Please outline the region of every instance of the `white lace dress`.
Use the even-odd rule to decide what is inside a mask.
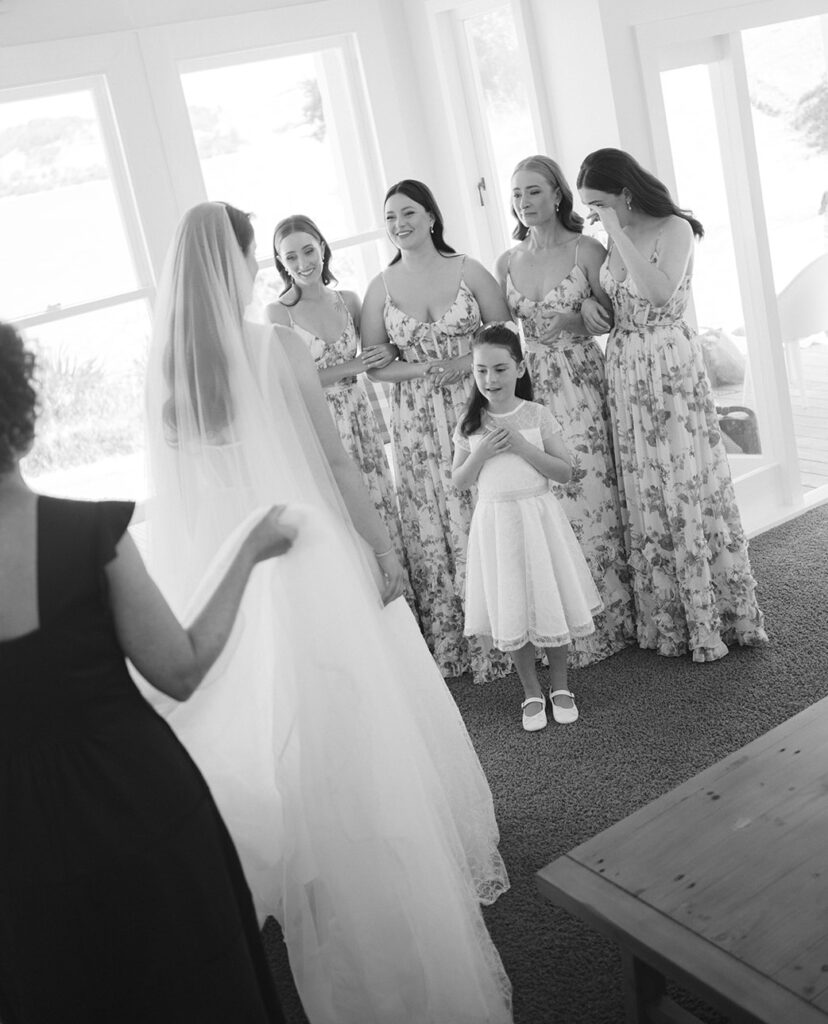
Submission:
[[[563,646],[576,637],[588,635],[595,629],[592,617],[602,609],[602,603],[583,554],[561,504],[550,489],[550,481],[517,454],[503,453],[485,461],[478,478],[478,499],[471,526],[467,558],[465,634],[490,637],[496,648],[506,651],[517,650],[530,641],[539,647]],[[525,400],[511,412],[499,415],[484,412],[480,430],[466,438],[457,430],[454,444],[471,453],[485,432],[500,424],[520,432],[527,440],[543,450],[544,442],[562,430],[546,407]]]

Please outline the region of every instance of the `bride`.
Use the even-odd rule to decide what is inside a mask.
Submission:
[[[388,536],[339,440],[312,362],[301,339],[289,330],[245,319],[255,270],[253,230],[248,216],[222,203],[203,203],[188,211],[177,230],[161,282],[148,373],[148,437],[152,490],[148,509],[149,565],[176,610],[191,616],[247,530],[250,516],[262,505],[288,504],[283,517],[299,531],[292,551],[276,564],[256,568],[227,650],[190,701],[161,709],[205,774],[239,850],[261,919],[273,913],[282,926],[297,987],[311,1024],[507,1024],[511,1019],[510,986],[479,909],[508,888],[489,788],[455,704],[400,594],[403,576]]]

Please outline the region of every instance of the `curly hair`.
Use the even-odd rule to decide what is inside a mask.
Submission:
[[[33,381],[35,372],[35,356],[25,348],[21,337],[12,325],[0,322],[0,472],[5,473],[13,469],[20,457],[27,452],[34,439],[38,397]]]

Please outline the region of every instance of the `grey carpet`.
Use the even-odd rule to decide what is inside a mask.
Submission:
[[[578,723],[528,735],[520,729],[520,686],[513,677],[480,689],[463,677],[451,685],[493,790],[502,839],[501,846],[513,888],[484,913],[513,985],[515,1024],[624,1024],[619,957],[614,945],[538,895],[533,874],[542,866],[828,694],[828,504],[757,538],[749,548],[771,644],[761,649],[733,649],[724,660],[696,666],[688,658],[670,659],[633,648],[570,676],[582,715]],[[279,927],[271,920],[264,932],[289,1024],[307,1024],[292,983]],[[710,1024],[722,1019],[679,992],[672,995]]]

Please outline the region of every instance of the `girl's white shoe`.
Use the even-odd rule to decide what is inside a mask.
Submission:
[[[522,724],[525,731],[537,731],[546,727],[547,723],[546,706],[546,702],[543,696],[538,697],[532,696],[522,702],[521,707],[523,710]],[[526,707],[533,703],[538,703],[542,705],[541,711],[532,715],[527,715],[525,711]]]
[[[567,724],[575,722],[579,718],[579,713],[574,698],[574,694],[567,689],[558,689],[550,692],[549,697],[552,710],[552,714],[555,721],[560,724]],[[557,696],[569,696],[572,700],[572,707],[562,707],[556,704],[554,698]]]

